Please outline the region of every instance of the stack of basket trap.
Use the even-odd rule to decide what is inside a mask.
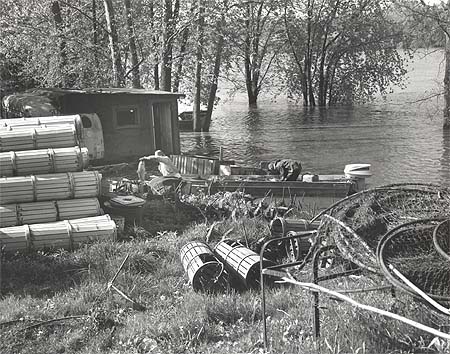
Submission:
[[[239,289],[256,288],[259,286],[260,276],[260,256],[237,241],[233,240],[222,240],[215,246],[213,251],[206,242],[196,241],[189,242],[182,247],[180,251],[181,262],[191,284],[194,290],[210,292],[222,291],[231,288]],[[272,263],[264,258],[262,263],[266,266]]]
[[[104,215],[97,198],[101,190],[101,175],[95,171],[84,171],[89,162],[87,148],[77,146],[82,133],[73,120],[66,120],[62,117],[60,125],[32,127],[20,124],[10,125],[0,123],[0,246],[7,252],[53,248],[62,248],[71,249],[89,240],[106,239],[116,239],[116,225],[108,215]]]

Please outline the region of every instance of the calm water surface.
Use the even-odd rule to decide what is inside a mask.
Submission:
[[[210,133],[181,133],[182,152],[218,156],[219,146],[224,148],[224,156],[241,164],[257,166],[260,161],[283,157],[297,159],[302,162],[303,170],[321,174],[342,174],[345,165],[351,163],[368,163],[372,164],[373,176],[367,181],[371,186],[401,182],[430,182],[444,184],[450,186],[450,134],[442,131],[442,118],[443,100],[434,100],[423,103],[415,102],[428,94],[436,92],[443,79],[443,52],[438,52],[426,57],[417,54],[415,60],[409,67],[409,82],[407,88],[403,90],[398,89],[384,99],[380,98],[369,104],[353,107],[341,107],[325,109],[307,109],[282,99],[274,101],[264,96],[256,108],[249,108],[244,95],[238,96],[219,105],[214,113]]]

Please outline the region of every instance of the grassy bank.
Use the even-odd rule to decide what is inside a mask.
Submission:
[[[3,262],[2,296],[0,300],[0,353],[228,353],[263,353],[261,304],[259,292],[255,290],[239,292],[231,290],[225,293],[209,294],[194,292],[188,283],[179,259],[179,249],[189,240],[205,238],[209,225],[195,220],[179,214],[177,227],[171,231],[163,231],[163,225],[155,226],[150,233],[139,229],[131,230],[124,241],[94,243],[72,252],[60,250],[23,255],[7,255]],[[353,308],[346,304],[322,297],[322,337],[315,343],[312,331],[312,296],[307,292],[291,285],[270,289],[267,298],[267,309],[271,349],[273,353],[418,353],[438,352],[436,347],[426,348],[433,338],[425,333],[397,322]],[[351,296],[361,302],[386,309],[429,324],[442,320],[430,315],[426,307],[401,294],[394,299],[389,291]],[[245,218],[219,223],[210,237],[211,246],[219,241],[223,234],[233,228],[228,237],[243,239],[244,234],[252,245],[260,238],[269,235],[267,222],[257,218]],[[325,285],[332,287],[361,287],[373,285],[371,279],[362,276],[336,280]],[[133,304],[107,286],[128,254],[129,258],[114,284],[143,308]],[[304,280],[311,280],[311,271],[307,268],[299,277]],[[171,218],[169,209],[162,213]]]

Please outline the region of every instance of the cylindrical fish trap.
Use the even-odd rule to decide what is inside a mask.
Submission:
[[[96,171],[85,171],[83,172],[65,173],[59,174],[39,175],[11,177],[0,178],[0,204],[7,204],[28,202],[57,200],[96,197],[100,194],[101,186],[101,175]]]
[[[213,292],[226,289],[226,281],[225,281],[223,264],[219,261],[206,243],[197,241],[190,241],[181,248],[180,253],[181,262],[186,273],[187,273],[189,281],[195,291],[203,290],[204,291]]]
[[[28,224],[52,222],[63,220],[69,220],[101,215],[103,213],[97,198],[86,198],[84,199],[62,200],[27,203],[23,203],[0,205],[0,227],[19,226],[19,225]]]
[[[288,232],[292,231],[296,232],[313,230],[317,229],[320,223],[320,220],[315,222],[311,223],[307,220],[303,219],[285,218],[281,217],[277,217],[270,222],[270,229],[272,237],[282,237],[286,236]]]
[[[0,153],[0,173],[2,177],[18,176],[29,175],[35,173],[52,173],[75,172],[81,171],[89,165],[88,148],[81,148],[77,146],[68,148],[33,150],[13,152],[13,151]]]
[[[238,242],[233,240],[223,240],[217,244],[214,250],[219,260],[224,263],[227,269],[238,277],[243,284],[248,288],[255,288],[259,286],[260,282],[260,257],[258,254],[247,248]],[[271,261],[264,259],[263,262],[263,266],[273,265]]]
[[[115,224],[108,215],[72,220],[67,220],[59,222],[27,225],[11,227],[0,228],[0,244],[4,245],[6,252],[25,251],[52,248],[60,248],[73,249],[86,242],[97,240],[116,240],[117,233]]]
[[[76,131],[74,126],[63,126],[59,127],[30,128],[21,130],[0,130],[0,152],[13,151],[36,150],[40,149],[73,147],[78,145],[78,141]]]
[[[285,235],[288,237],[295,237],[284,242],[287,256],[289,257],[290,261],[294,262],[302,260],[309,250],[312,244],[311,240],[312,234],[303,232],[290,231]]]
[[[65,116],[59,116],[37,117],[29,117],[9,119],[5,119],[0,121],[0,130],[21,130],[29,128],[55,127],[68,126],[73,126],[76,131],[79,140],[82,136],[82,132],[83,128],[81,116],[79,115],[67,115]]]

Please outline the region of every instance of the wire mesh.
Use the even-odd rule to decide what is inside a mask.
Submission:
[[[433,243],[433,234],[436,227],[441,220],[431,219],[424,219],[403,224],[393,229],[384,236],[378,247],[377,254],[380,265],[383,272],[390,282],[410,293],[416,296],[415,292],[395,275],[389,265],[391,265],[421,290],[434,299],[446,302],[450,301],[450,263],[443,257],[438,252]]]
[[[344,199],[332,206],[323,213],[330,217],[325,217],[318,231],[318,237],[330,244],[335,244],[344,256],[359,266],[372,272],[381,273],[377,260],[376,251],[379,242],[386,233],[400,225],[413,220],[449,216],[450,210],[450,189],[436,185],[426,184],[398,184],[379,187],[360,192]]]

